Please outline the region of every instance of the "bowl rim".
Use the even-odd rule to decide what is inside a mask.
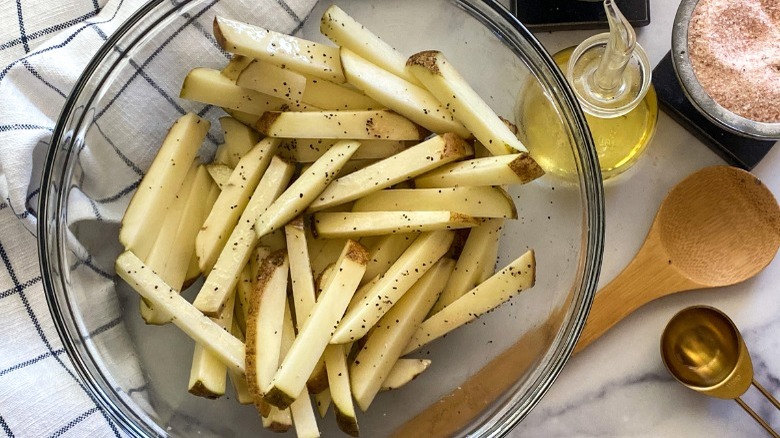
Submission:
[[[682,0],[678,7],[674,20],[672,35],[672,59],[674,70],[687,98],[699,112],[716,125],[721,127],[732,133],[745,137],[766,140],[780,140],[780,122],[775,123],[755,121],[736,114],[717,103],[705,90],[698,80],[689,56],[688,41],[690,22],[699,0]]]
[[[59,115],[47,153],[41,177],[42,192],[39,200],[38,249],[44,292],[55,327],[70,360],[94,402],[131,436],[168,435],[146,415],[140,415],[134,402],[102,387],[110,381],[95,364],[95,359],[78,336],[78,328],[73,320],[65,317],[74,311],[65,296],[61,265],[65,250],[57,238],[63,230],[60,225],[64,216],[62,182],[64,169],[57,169],[55,165],[79,146],[79,136],[68,130],[82,126],[91,111],[85,110],[96,98],[94,93],[88,98],[86,107],[78,100],[86,89],[100,90],[110,75],[105,75],[93,84],[89,83],[98,69],[105,66],[119,41],[136,31],[136,25],[164,4],[166,0],[150,0],[128,17],[106,40],[91,59],[74,85]],[[563,74],[538,40],[498,0],[447,0],[466,11],[476,20],[474,4],[480,4],[492,13],[498,15],[510,29],[526,40],[551,74],[552,84],[547,84],[560,93],[555,97],[559,108],[577,131],[579,143],[577,158],[583,226],[577,277],[571,287],[573,311],[569,311],[558,330],[546,368],[530,385],[532,394],[524,404],[516,397],[503,403],[488,420],[472,425],[476,436],[503,436],[513,428],[532,410],[555,381],[570,357],[582,331],[596,291],[603,257],[605,211],[602,179],[595,149],[584,114]],[[144,28],[155,27],[174,13],[198,0],[185,0],[172,6]],[[124,55],[145,38],[143,33],[133,37],[120,55],[109,66],[107,72],[112,72],[122,60]],[[95,376],[103,380],[99,384]]]

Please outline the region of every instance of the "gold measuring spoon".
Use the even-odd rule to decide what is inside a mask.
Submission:
[[[775,438],[780,438],[780,435],[740,398],[752,383],[776,408],[780,409],[780,403],[761,385],[753,377],[753,367],[746,345],[736,326],[729,317],[717,309],[707,306],[691,306],[677,313],[668,323],[661,338],[661,356],[666,367],[676,380],[691,389],[709,396],[725,399],[733,399]]]
[[[574,351],[579,352],[621,320],[646,303],[663,296],[686,290],[731,285],[754,276],[770,263],[780,246],[780,207],[769,189],[750,173],[728,166],[713,166],[697,171],[675,186],[664,200],[642,247],[634,259],[617,278],[597,293],[583,332]],[[519,380],[534,363],[547,352],[550,344],[557,335],[555,324],[542,324],[529,332],[449,394],[444,396],[394,432],[393,436],[449,436],[466,426]]]

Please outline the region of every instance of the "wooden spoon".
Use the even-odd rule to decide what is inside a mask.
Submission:
[[[643,245],[634,259],[618,276],[597,294],[575,352],[579,352],[621,320],[643,305],[657,298],[681,291],[734,284],[754,276],[770,263],[780,246],[780,208],[772,194],[757,178],[747,172],[729,166],[716,166],[703,169],[687,177],[671,191],[663,202]],[[451,393],[445,396],[398,429],[392,436],[449,436],[467,425],[521,378],[546,350],[555,335],[544,324],[525,335]]]
[[[757,178],[745,171],[730,166],[716,166],[703,169],[689,176],[673,188],[662,203],[644,243],[633,260],[615,279],[597,293],[584,330],[575,349],[576,354],[621,320],[646,303],[669,294],[688,290],[731,285],[753,277],[772,261],[780,245],[780,208],[772,194]]]

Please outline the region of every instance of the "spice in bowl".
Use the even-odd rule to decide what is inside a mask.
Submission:
[[[700,0],[693,13],[689,26],[688,50],[692,66],[699,82],[709,96],[724,108],[748,119],[772,123],[780,122],[780,66],[780,4],[775,0]]]

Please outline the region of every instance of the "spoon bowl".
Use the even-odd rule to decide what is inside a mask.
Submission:
[[[680,383],[693,390],[718,398],[733,399],[742,395],[750,386],[753,373],[752,363],[743,339],[731,319],[720,311],[709,306],[693,306],[685,309],[676,314],[667,325],[661,337],[661,355],[666,368]]]

